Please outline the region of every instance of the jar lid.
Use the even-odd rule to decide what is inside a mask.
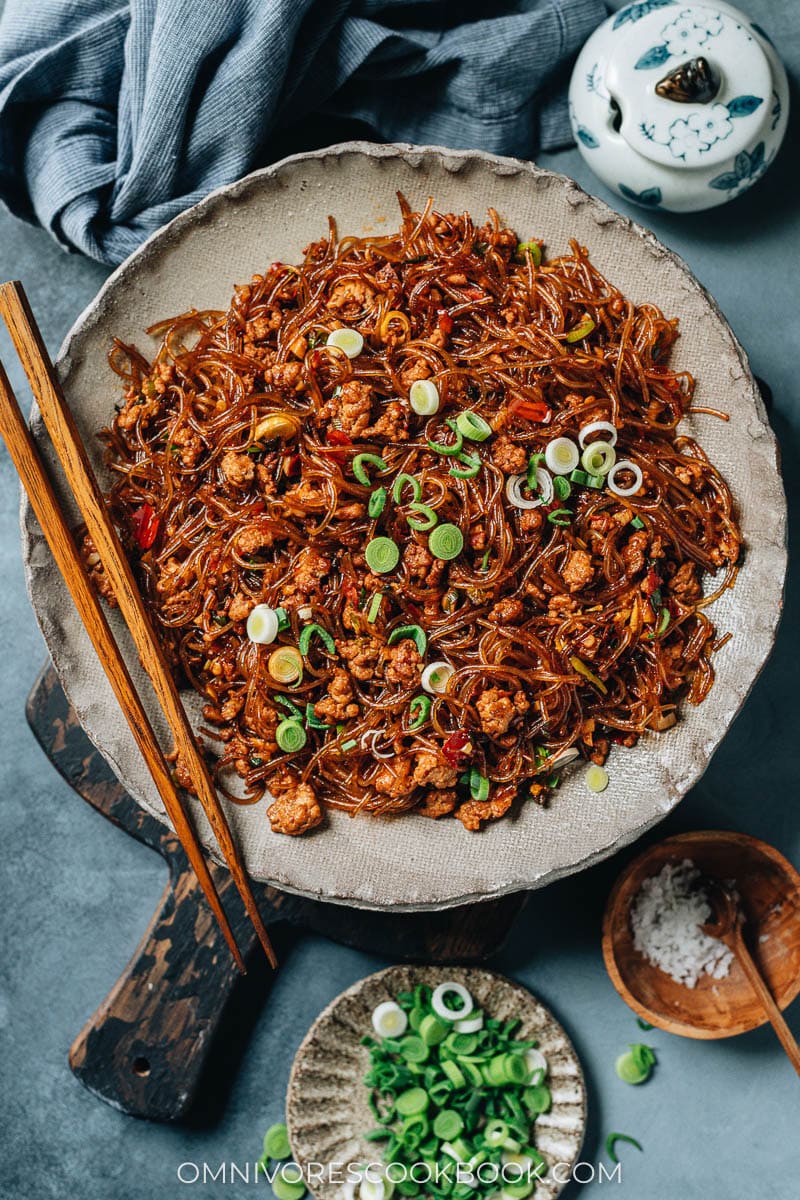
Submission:
[[[769,60],[752,31],[738,21],[731,10],[706,6],[681,6],[668,0],[650,0],[631,9],[650,8],[644,15],[626,20],[630,27],[621,38],[619,28],[605,68],[605,85],[620,114],[619,132],[632,149],[652,161],[676,168],[717,165],[734,157],[750,144],[769,115],[773,83]]]

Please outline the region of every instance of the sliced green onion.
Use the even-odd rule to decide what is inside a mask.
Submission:
[[[574,483],[581,486],[586,486],[588,483],[588,475],[582,469],[574,469],[568,478]]]
[[[365,464],[369,464],[377,467],[379,471],[384,471],[388,468],[385,460],[380,456],[370,453],[360,453],[353,458],[352,463],[352,468],[353,474],[358,482],[364,486],[369,486],[371,481],[365,468]]]
[[[326,730],[331,727],[316,716],[314,703],[309,702],[306,706],[306,714],[305,719],[308,727],[320,730]]]
[[[464,410],[458,414],[455,420],[455,426],[462,436],[468,440],[476,442],[482,442],[492,435],[493,430],[490,424],[482,417],[471,410]]]
[[[530,455],[527,471],[527,485],[530,491],[536,491],[539,485],[538,476],[538,471],[545,463],[545,455],[539,451]]]
[[[425,691],[432,694],[443,694],[446,690],[450,679],[455,672],[451,664],[444,660],[438,660],[427,665],[422,672],[421,683]]]
[[[651,1031],[654,1027],[652,1024],[646,1021],[641,1018],[637,1018],[637,1026],[644,1031]]]
[[[487,1145],[491,1147],[503,1146],[509,1135],[509,1127],[507,1123],[500,1119],[494,1118],[487,1121],[484,1131],[484,1140]]]
[[[306,745],[307,735],[303,726],[297,719],[287,718],[278,724],[275,734],[275,739],[280,749],[285,752],[292,753],[299,751]]]
[[[276,695],[274,698],[276,702],[280,704],[289,711],[293,719],[303,721],[303,715],[301,711],[291,700],[284,696]]]
[[[388,645],[394,645],[399,641],[407,638],[413,640],[420,655],[424,657],[427,647],[427,636],[423,629],[418,625],[405,625],[396,627],[391,633],[388,639]]]
[[[641,530],[645,528],[645,524],[640,517],[636,516],[630,522],[631,528],[638,530]]]
[[[441,1063],[442,1070],[456,1089],[462,1089],[466,1084],[466,1079],[458,1064],[451,1060],[444,1059]]]
[[[462,452],[458,457],[459,462],[465,465],[461,467],[454,467],[450,468],[449,474],[454,477],[461,479],[470,479],[476,477],[480,470],[482,465],[480,457],[476,454],[470,454]]]
[[[615,1147],[617,1142],[622,1142],[632,1145],[640,1151],[644,1151],[641,1145],[634,1137],[618,1132],[612,1132],[607,1135],[605,1143],[606,1152],[611,1161],[615,1163],[619,1162]]]
[[[481,571],[487,571],[491,553],[488,549],[484,554],[481,563]]]
[[[279,683],[288,684],[299,683],[303,674],[303,659],[296,647],[288,646],[281,646],[271,654],[267,665],[269,674]]]
[[[616,1075],[624,1082],[634,1085],[638,1085],[646,1081],[650,1076],[655,1060],[655,1056],[650,1048],[631,1045],[629,1051],[619,1056],[616,1061],[615,1066]],[[642,1050],[648,1051],[648,1054],[643,1054]]]
[[[417,477],[406,473],[400,473],[395,479],[392,489],[392,496],[395,503],[400,503],[403,488],[409,485],[412,489],[412,498],[415,503],[421,498],[422,487],[421,483]]]
[[[282,1122],[269,1127],[264,1136],[263,1146],[265,1154],[271,1159],[284,1160],[291,1157],[291,1150],[288,1138],[287,1126]]]
[[[433,528],[438,521],[438,517],[435,511],[430,507],[421,503],[415,502],[409,505],[410,512],[420,514],[420,516],[409,516],[406,518],[410,527],[416,530],[425,532]]]
[[[377,519],[383,511],[386,503],[387,495],[387,490],[383,487],[377,487],[371,494],[368,501],[368,514],[371,519]]]
[[[516,253],[517,257],[521,258],[525,255],[530,256],[534,266],[540,266],[542,259],[542,246],[538,241],[518,242]]]
[[[415,380],[411,386],[409,393],[409,402],[413,411],[419,415],[424,416],[434,415],[439,409],[441,401],[437,385],[431,379]]]
[[[578,341],[589,335],[596,327],[595,321],[587,315],[566,335],[565,340],[569,343],[573,343]]]
[[[607,771],[601,766],[597,764],[593,764],[587,768],[585,776],[585,782],[590,791],[594,793],[599,793],[603,791],[607,788],[609,781],[609,776]]]
[[[383,598],[383,593],[377,593],[372,597],[367,614],[367,620],[370,624],[375,622],[379,614]]]
[[[470,794],[472,799],[476,801],[483,802],[489,797],[490,785],[488,778],[478,772],[476,768],[472,768],[470,775]]]
[[[545,461],[548,468],[555,475],[563,474],[568,475],[579,465],[580,453],[578,446],[570,437],[558,437],[549,442],[545,450]]]
[[[551,1093],[549,1087],[543,1083],[525,1088],[522,1099],[525,1106],[531,1114],[535,1116],[549,1111],[552,1103]]]
[[[438,559],[446,561],[456,558],[462,551],[464,542],[463,535],[459,527],[453,524],[445,523],[437,526],[429,536],[428,544],[430,552]]]
[[[381,536],[372,539],[367,545],[365,551],[365,559],[371,571],[375,574],[382,574],[392,571],[398,564],[400,557],[400,551],[398,545],[390,538]]]
[[[429,1054],[429,1047],[423,1039],[415,1034],[404,1037],[400,1043],[399,1051],[405,1060],[412,1063],[420,1063],[425,1061]]]
[[[426,1092],[419,1086],[405,1091],[396,1097],[395,1107],[400,1116],[410,1116],[425,1112],[429,1105],[429,1098]]]
[[[464,1122],[460,1114],[453,1109],[443,1109],[436,1116],[433,1123],[433,1132],[438,1138],[448,1141],[452,1141],[459,1137],[464,1128]]]
[[[590,474],[587,478],[587,486],[599,490],[603,488],[605,481],[605,476]]]
[[[568,526],[571,522],[572,512],[568,509],[560,508],[554,510],[549,513],[547,519],[551,524],[559,526]]]
[[[356,739],[349,739],[340,745],[340,749],[342,753],[347,752],[356,747],[358,743]]]
[[[429,1046],[437,1045],[444,1040],[448,1033],[447,1026],[433,1014],[427,1014],[422,1020],[419,1025],[419,1035],[425,1042]],[[447,1134],[449,1135],[437,1135],[450,1137],[455,1135]]]
[[[668,608],[664,607],[661,610],[659,623],[654,636],[661,636],[668,628],[670,621],[670,612]]]
[[[329,655],[336,655],[336,650],[334,640],[330,633],[317,623],[312,623],[305,626],[301,632],[298,641],[298,648],[302,656],[306,657],[308,653],[312,637],[317,636],[323,643]]]
[[[279,618],[277,612],[267,605],[263,604],[256,604],[247,617],[246,629],[247,635],[250,641],[257,644],[271,644],[275,639],[279,631]]]
[[[605,441],[595,441],[586,446],[581,455],[581,465],[588,475],[605,475],[613,466],[616,460],[616,451],[610,443]]]
[[[463,436],[461,432],[458,428],[455,421],[449,419],[446,423],[449,428],[455,433],[456,440],[451,444],[439,443],[428,440],[427,445],[431,451],[447,456],[456,456],[461,453],[463,446]]]
[[[569,498],[572,490],[571,485],[565,476],[561,475],[557,475],[553,481],[554,493],[556,498],[563,501]]]
[[[341,328],[332,331],[328,336],[326,344],[342,350],[349,359],[357,358],[363,350],[364,340],[360,332],[353,329]]]
[[[271,1181],[271,1188],[276,1200],[301,1200],[306,1194],[307,1189],[301,1178],[300,1168],[293,1163],[285,1163],[281,1169],[273,1177]],[[286,1169],[293,1167],[297,1174],[288,1179],[284,1173]]]
[[[281,607],[274,610],[278,619],[279,624],[278,625],[279,632],[283,632],[290,628],[290,621],[289,616],[285,608]]]
[[[411,700],[409,704],[409,712],[413,718],[408,727],[411,731],[420,728],[428,718],[432,705],[432,701],[429,696],[419,695]]]

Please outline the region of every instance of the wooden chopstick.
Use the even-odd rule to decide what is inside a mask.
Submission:
[[[124,553],[71,412],[67,404],[20,282],[0,284],[0,310],[41,411],[42,417],[137,650],[167,720],[177,750],[186,765],[203,808],[263,948],[272,966],[277,967],[277,960],[213,782],[183,706],[178,690],[161,646],[155,634],[127,558]]]
[[[165,758],[109,626],[98,597],[89,579],[80,553],[58,501],[51,482],[3,367],[0,362],[0,431],[64,580],[137,743],[145,759],[169,817],[200,883],[240,971],[245,974],[245,965],[220,899],[205,856],[189,820]]]

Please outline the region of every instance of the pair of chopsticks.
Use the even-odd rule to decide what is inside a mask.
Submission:
[[[46,427],[88,531],[98,553],[141,660],[163,710],[177,749],[190,774],[201,804],[270,964],[277,967],[277,960],[206,763],[188,719],[176,685],[124,553],[84,447],[20,282],[0,284],[0,311],[39,406]],[[173,825],[240,971],[245,974],[245,965],[184,802],[107,621],[45,467],[4,370],[0,362],[0,431],[59,569],[142,754]]]

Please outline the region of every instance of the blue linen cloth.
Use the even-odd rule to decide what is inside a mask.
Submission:
[[[316,120],[317,146],[336,139],[324,136],[331,118],[352,118],[365,123],[379,140],[445,144],[456,149],[474,147],[526,157],[570,141],[563,86],[565,65],[606,12],[600,0],[525,0],[489,5],[467,0],[260,0],[8,0],[0,20],[0,197],[16,215],[44,226],[63,244],[109,264],[121,261],[153,231],[213,189],[271,161],[270,146],[293,122],[310,113],[330,114]]]

